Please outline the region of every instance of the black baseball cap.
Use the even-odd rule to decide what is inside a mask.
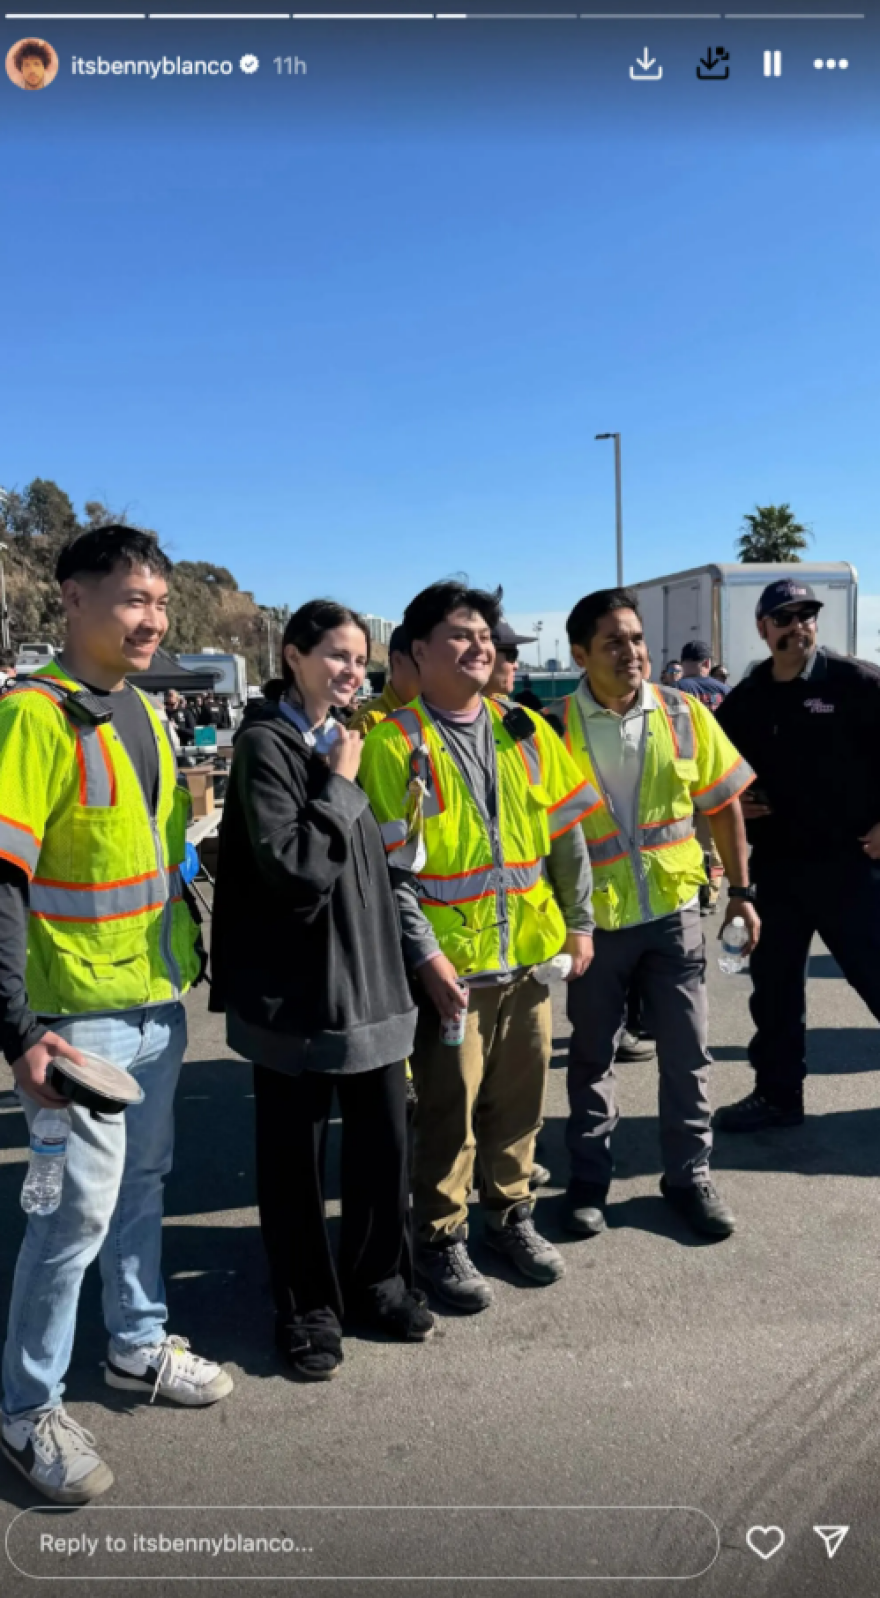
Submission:
[[[690,661],[701,662],[707,659],[711,660],[712,654],[710,647],[700,640],[693,640],[686,643],[682,648],[680,657],[681,661]]]
[[[768,585],[761,594],[756,611],[757,619],[762,619],[789,605],[804,602],[815,607],[816,613],[823,607],[823,602],[818,600],[812,587],[805,581],[797,579],[781,579]]]
[[[518,634],[509,623],[503,620],[499,620],[492,632],[492,639],[497,648],[506,649],[517,648],[521,645],[535,641],[535,637]]]

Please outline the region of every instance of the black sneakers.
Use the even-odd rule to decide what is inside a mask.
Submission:
[[[304,1381],[325,1381],[336,1377],[343,1362],[342,1334],[338,1323],[325,1312],[296,1318],[288,1322],[277,1316],[275,1331],[276,1346],[294,1375]]]
[[[398,1341],[413,1342],[425,1342],[432,1336],[435,1329],[435,1318],[428,1308],[426,1295],[419,1289],[403,1289],[393,1297],[360,1306],[352,1316],[352,1324],[384,1335]]]
[[[726,1237],[732,1234],[735,1228],[735,1221],[732,1213],[708,1177],[703,1177],[694,1184],[686,1187],[670,1186],[663,1176],[660,1183],[661,1194],[674,1209],[685,1219],[695,1232],[705,1236]]]
[[[713,1125],[717,1130],[734,1133],[746,1133],[791,1127],[803,1124],[805,1117],[802,1101],[786,1108],[780,1107],[772,1104],[755,1091],[739,1102],[721,1108],[714,1114]]]
[[[562,1219],[567,1230],[581,1236],[596,1236],[606,1229],[605,1211],[608,1189],[600,1185],[572,1179],[563,1200]]]

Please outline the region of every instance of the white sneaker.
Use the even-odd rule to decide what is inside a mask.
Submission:
[[[106,1383],[114,1388],[144,1392],[149,1391],[153,1403],[157,1395],[184,1406],[197,1407],[210,1405],[227,1396],[233,1389],[233,1379],[222,1367],[193,1353],[186,1338],[167,1335],[161,1342],[122,1352],[110,1341],[105,1372]]]
[[[113,1474],[97,1453],[93,1436],[81,1426],[60,1405],[47,1411],[38,1411],[16,1419],[2,1418],[0,1425],[0,1445],[4,1454],[41,1494],[56,1503],[67,1505],[83,1505],[105,1492],[113,1484]]]

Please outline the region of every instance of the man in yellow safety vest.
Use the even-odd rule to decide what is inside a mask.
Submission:
[[[612,1060],[630,986],[637,980],[649,1032],[656,1039],[660,1078],[659,1111],[664,1170],[660,1191],[697,1232],[727,1237],[735,1220],[709,1177],[711,1135],[705,1071],[708,1064],[704,941],[700,922],[699,888],[706,881],[702,849],[695,833],[695,813],[707,816],[730,884],[725,926],[735,915],[744,918],[751,949],[760,931],[748,877],[747,849],[739,797],[754,775],[703,704],[672,687],[652,685],[637,598],[623,588],[594,592],[578,602],[566,621],[573,657],[585,673],[577,691],[559,703],[566,746],[584,778],[602,797],[582,823],[594,875],[595,958],[588,972],[569,987],[568,1009],[572,1027],[568,1080],[571,1115],[566,1136],[573,1169],[564,1212],[569,1229],[583,1236],[601,1232],[612,1171],[611,1135],[618,1121]]]
[[[61,552],[56,571],[67,621],[63,654],[25,680],[0,703],[0,1037],[35,1144],[46,1134],[45,1111],[59,1115],[68,1146],[60,1202],[54,1213],[31,1212],[16,1266],[3,1364],[0,1448],[39,1492],[58,1504],[83,1504],[106,1490],[114,1480],[90,1436],[61,1405],[83,1275],[96,1255],[102,1272],[104,1317],[110,1340],[104,1376],[110,1386],[192,1407],[211,1404],[231,1391],[232,1380],[220,1366],[191,1352],[185,1339],[168,1336],[160,1262],[163,1179],[172,1164],[174,1094],[187,1040],[182,995],[199,975],[198,929],[188,909],[181,877],[189,805],[163,725],[145,697],[126,682],[126,674],[146,670],[167,629],[168,561],[153,536],[125,526],[104,526],[81,535]],[[88,1053],[132,1072],[144,1097],[121,1113],[96,1113],[63,1097],[52,1083],[52,1068],[83,1067]]]
[[[531,970],[566,950],[574,978],[585,970],[592,955],[589,863],[578,823],[599,798],[579,774],[552,728],[519,705],[482,697],[495,660],[491,634],[499,615],[497,597],[451,580],[423,590],[405,610],[404,624],[421,681],[421,695],[367,735],[359,775],[383,832],[401,914],[404,953],[421,989],[420,1016],[412,1061],[417,1096],[413,1180],[419,1273],[440,1297],[467,1312],[490,1304],[492,1292],[466,1250],[468,1199],[477,1154],[488,1244],[524,1274],[545,1285],[564,1274],[561,1256],[534,1228],[529,1183],[552,1043],[551,999]]]
[[[359,732],[363,737],[386,717],[407,704],[418,695],[420,684],[417,670],[411,656],[404,628],[398,625],[392,632],[388,647],[388,675],[381,694],[370,699],[357,710],[349,723],[349,730]]]

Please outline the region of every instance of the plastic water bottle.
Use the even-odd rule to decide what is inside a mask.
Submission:
[[[441,1019],[440,1026],[441,1041],[448,1046],[457,1047],[463,1044],[466,1030],[467,1012],[469,997],[468,989],[463,985],[459,983],[459,990],[462,996],[462,1007],[452,1019]]]
[[[719,966],[722,973],[729,976],[738,974],[744,970],[747,964],[748,957],[742,952],[750,939],[743,917],[735,917],[724,930],[722,940],[722,951],[719,957]]]
[[[71,1125],[69,1114],[64,1110],[41,1109],[32,1124],[30,1141],[30,1163],[21,1194],[21,1206],[26,1213],[44,1216],[52,1214],[60,1203]]]
[[[572,965],[572,956],[567,953],[561,953],[532,968],[532,976],[541,983],[549,986],[552,982],[563,981],[569,976]]]

